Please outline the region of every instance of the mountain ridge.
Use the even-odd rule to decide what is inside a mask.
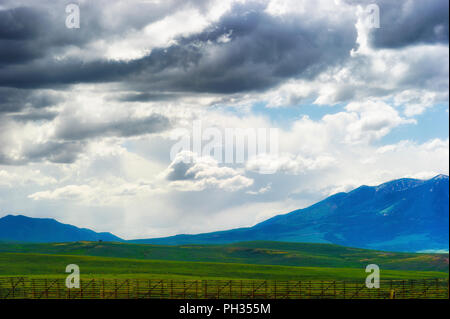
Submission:
[[[129,240],[125,242],[148,244],[171,245],[196,244],[223,244],[240,242],[265,240],[289,242],[320,243],[327,243],[351,247],[392,251],[448,251],[448,243],[449,179],[447,175],[441,174],[427,180],[402,178],[374,186],[363,185],[351,191],[334,194],[308,207],[275,216],[253,226],[199,234],[181,234],[169,237]],[[0,219],[0,241],[39,242],[102,241],[126,241],[110,233],[97,233],[91,230],[61,223],[51,218],[33,218],[20,215],[8,215]]]
[[[139,243],[179,245],[184,244],[222,244],[250,240],[273,240],[277,241],[329,243],[353,247],[399,251],[448,250],[448,176],[441,174],[427,180],[404,178],[391,181],[375,186],[363,185],[349,192],[338,193],[308,207],[276,216],[250,227],[192,235],[183,234],[169,237],[134,240],[130,242]],[[365,238],[369,233],[372,238]]]
[[[0,240],[6,241],[29,242],[39,242],[43,243],[48,242],[68,242],[84,240],[99,241],[97,240],[112,241],[122,241],[122,239],[108,232],[98,232],[85,228],[81,228],[68,224],[63,224],[52,218],[34,218],[21,215],[14,215],[10,214],[0,218]]]

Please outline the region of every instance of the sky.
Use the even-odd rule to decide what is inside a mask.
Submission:
[[[352,190],[361,185],[376,185],[394,179],[406,177],[426,179],[449,171],[449,24],[447,0],[358,1],[354,0],[229,0],[99,1],[0,0],[0,217],[10,214],[54,218],[61,222],[112,233],[125,239],[146,238],[197,233],[250,226],[276,215],[308,206],[334,193]],[[251,153],[252,139],[248,137],[243,160],[225,160],[223,154],[238,144],[224,138],[227,130],[265,133],[268,152]]]

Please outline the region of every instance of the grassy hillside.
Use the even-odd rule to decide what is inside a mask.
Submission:
[[[363,269],[367,265],[373,263],[379,265],[382,270],[436,271],[448,272],[448,254],[393,253],[345,247],[327,244],[311,244],[268,242],[248,242],[224,245],[194,245],[172,246],[159,246],[138,244],[95,242],[75,242],[71,243],[35,244],[22,244],[0,243],[0,252],[29,253],[109,257],[148,260],[159,260],[193,262],[233,263],[246,264],[310,267],[346,268]]]
[[[224,263],[164,261],[85,256],[53,255],[22,253],[0,253],[0,276],[24,276],[37,278],[41,277],[50,278],[61,278],[68,275],[64,273],[66,265],[74,263],[80,266],[82,278],[86,279],[93,278],[126,278],[191,279],[247,279],[270,280],[363,280],[366,276],[364,269],[315,267],[302,267]],[[382,270],[382,279],[413,279],[436,278],[446,278],[447,274],[442,272]]]

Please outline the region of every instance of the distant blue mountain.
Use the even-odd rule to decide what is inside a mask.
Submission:
[[[312,206],[283,215],[276,216],[252,227],[194,235],[179,235],[170,237],[135,240],[129,242],[172,245],[185,244],[213,244],[260,240],[271,241],[330,243],[346,246],[392,251],[449,251],[449,176],[439,175],[429,180],[405,179],[396,180],[373,187],[362,186],[348,193],[338,193]],[[110,233],[97,233],[91,230],[60,223],[54,219],[32,218],[20,215],[16,216],[8,215],[0,219],[0,241],[41,242],[102,241],[122,241],[122,239]]]
[[[179,244],[209,244],[259,240],[322,243],[331,243],[346,246],[393,251],[411,251],[448,250],[449,244],[449,177],[445,175],[439,175],[429,180],[405,179],[396,180],[374,187],[362,186],[348,193],[338,193],[312,206],[283,215],[276,216],[252,227],[194,235],[179,235],[171,237],[139,240],[132,241],[139,243],[164,244],[172,245]]]
[[[43,218],[32,218],[20,215],[8,215],[0,219],[0,241],[7,241],[30,242],[61,242],[84,241],[96,241],[100,240],[107,241],[122,241],[119,237],[115,236],[110,233],[97,233],[91,230],[83,228],[79,228],[71,225],[63,224],[53,219]]]

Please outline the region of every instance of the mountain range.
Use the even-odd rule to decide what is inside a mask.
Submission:
[[[380,250],[413,252],[420,251],[448,251],[449,243],[449,176],[439,175],[431,179],[424,180],[405,178],[392,181],[376,186],[362,186],[350,192],[335,194],[309,207],[271,218],[252,227],[193,235],[179,235],[162,238],[142,239],[129,241],[136,243],[167,245],[200,244],[220,244],[247,241],[269,240],[274,241],[316,243],[330,243],[345,246]],[[29,242],[63,242],[83,240],[123,241],[119,238],[109,233],[99,233],[69,225],[61,224],[51,219],[37,219],[21,216],[8,216],[0,219],[0,240],[9,240]]]
[[[348,193],[338,193],[304,209],[299,209],[284,215],[279,215],[267,220],[252,227],[194,235],[180,235],[169,237],[134,241],[139,243],[156,244],[218,244],[245,241],[266,240],[292,242],[331,243],[345,246],[393,251],[434,251],[443,250],[448,251],[449,243],[449,178],[445,175],[439,175],[429,180],[405,179],[394,180],[374,187],[362,186]]]
[[[61,223],[53,219],[47,218],[32,218],[20,215],[8,215],[0,219],[0,240],[5,241],[30,242],[39,242],[43,243],[48,242],[61,242],[84,241],[97,241],[101,240],[106,241],[121,241],[120,238],[110,233],[98,233],[85,228],[80,228],[70,225]]]

